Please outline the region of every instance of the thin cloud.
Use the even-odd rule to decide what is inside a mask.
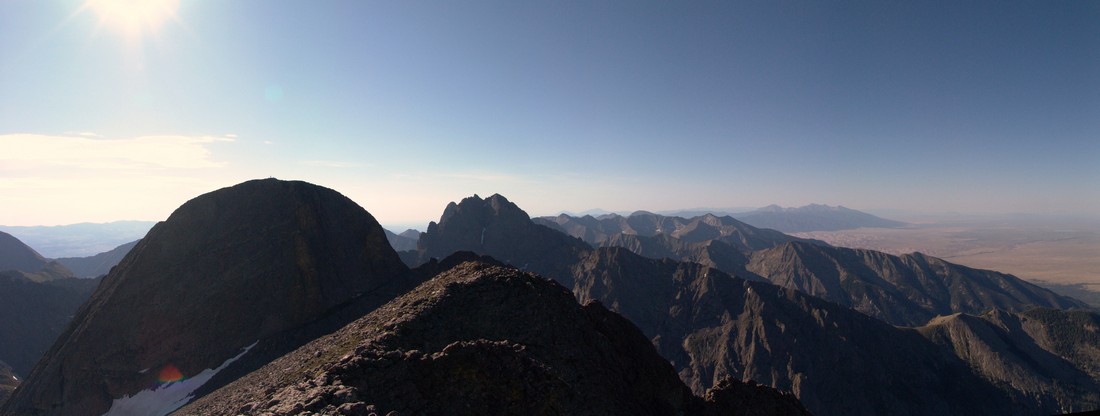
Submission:
[[[357,168],[366,167],[366,164],[350,162],[323,160],[308,160],[299,162],[302,166],[331,168]]]
[[[218,142],[232,142],[232,138],[206,136],[146,136],[128,139],[102,139],[83,135],[69,136],[60,136],[25,134],[0,135],[0,148],[9,149],[0,155],[0,164],[3,170],[32,170],[62,167],[69,168],[101,170],[168,169],[203,169],[224,167],[225,163],[214,159],[208,145]]]

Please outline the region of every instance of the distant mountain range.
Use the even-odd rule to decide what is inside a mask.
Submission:
[[[888,228],[906,226],[904,222],[885,219],[859,211],[839,206],[835,207],[824,205],[813,204],[796,208],[785,208],[773,205],[749,212],[735,215],[737,219],[760,228],[767,228],[787,232],[829,231],[870,227]]]
[[[732,217],[742,222],[758,228],[778,230],[787,233],[818,231],[830,231],[871,227],[893,228],[905,226],[906,223],[882,218],[863,212],[840,206],[835,207],[826,205],[812,204],[795,208],[784,208],[777,205],[772,205],[754,210],[748,209],[695,209],[668,211],[654,214],[642,210],[626,216],[628,218],[638,215],[655,215],[666,217],[692,218],[705,216],[724,217]],[[584,217],[591,217],[596,220],[624,217],[617,213],[600,210],[593,210],[578,214],[564,213],[556,217],[539,217],[535,221],[556,222],[564,226],[562,218],[571,218],[575,221],[587,222]],[[629,234],[630,230],[622,230]]]
[[[117,221],[105,223],[84,223],[56,226],[10,226],[0,225],[0,231],[12,234],[48,258],[86,257],[109,251],[119,246],[142,238],[155,223],[150,221]]]
[[[687,218],[646,213],[533,219],[502,195],[474,196],[446,205],[439,220],[414,236],[387,233],[368,212],[332,189],[267,178],[197,196],[156,226],[110,271],[3,406],[0,415],[192,414],[453,414],[807,414],[831,415],[1048,414],[1100,409],[1100,315],[1082,308],[1083,304],[1001,273],[968,268],[920,254],[902,256],[833,247],[747,224],[729,216],[702,215]],[[24,325],[23,313],[13,310],[14,322],[43,337],[51,337],[44,324]],[[12,283],[41,285],[16,274]],[[409,249],[396,251],[390,241],[404,241]],[[19,295],[29,303],[39,295]]]

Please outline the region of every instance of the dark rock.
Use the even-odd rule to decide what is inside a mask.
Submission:
[[[78,279],[72,278],[37,282],[26,279],[20,272],[0,272],[0,359],[9,363],[16,373],[22,375],[30,374],[33,367],[42,357],[68,325],[76,311],[91,295],[100,281],[96,279]]]
[[[164,222],[157,224],[107,277],[0,413],[15,415],[99,415],[107,411],[113,400],[156,386],[158,369],[173,365],[184,378],[218,366],[258,341],[311,323],[359,295],[387,289],[408,272],[386,240],[382,228],[365,210],[335,191],[301,182],[287,182],[272,179],[252,181],[199,196],[180,207]],[[257,352],[278,347],[261,343]]]
[[[339,414],[346,409],[382,414],[698,414],[707,409],[708,404],[693,396],[677,377],[671,366],[661,358],[632,324],[595,303],[579,306],[568,291],[555,283],[514,269],[470,261],[451,269],[335,333],[319,339],[208,396],[181,409],[180,414],[222,414],[240,401],[258,402],[273,388],[276,400],[250,410],[250,414],[292,414],[300,407],[318,406],[315,413]],[[308,380],[318,383],[317,387],[299,388]],[[752,402],[749,397],[726,402]]]

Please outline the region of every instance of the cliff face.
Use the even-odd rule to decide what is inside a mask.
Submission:
[[[1084,311],[1065,311],[1050,309],[1035,309],[1019,313],[996,310],[978,316],[962,314],[938,317],[919,330],[924,336],[960,357],[985,378],[1000,386],[1019,391],[1021,401],[1036,409],[1044,409],[1049,413],[1077,412],[1100,409],[1100,329],[1100,315]]]
[[[106,278],[4,408],[3,414],[98,415],[108,411],[116,400],[162,385],[166,381],[159,373],[167,370],[175,378],[190,378],[208,369],[217,368],[263,338],[310,323],[353,297],[385,288],[408,272],[386,240],[383,230],[369,213],[335,191],[309,184],[271,179],[252,181],[199,196],[180,207],[166,221],[155,226]]]
[[[707,267],[668,260],[648,260],[622,249],[598,249],[574,268],[574,292],[581,301],[597,300],[637,324],[664,357],[670,360],[683,380],[698,394],[726,379],[751,380],[794,394],[815,414],[1001,414],[1028,413],[1028,408],[1014,400],[1012,389],[1000,389],[973,373],[963,361],[925,339],[912,329],[898,328],[852,310],[791,290],[766,283],[746,281]],[[972,397],[988,398],[977,404]]]
[[[637,414],[641,415],[726,414],[735,410],[729,404],[760,403],[777,414],[804,414],[795,399],[761,387],[725,386],[708,402],[694,396],[633,325],[594,302],[580,306],[562,286],[515,269],[469,261],[447,271],[339,331],[319,339],[181,410],[183,414],[296,414],[306,411],[328,414],[360,414],[396,411],[402,414]]]

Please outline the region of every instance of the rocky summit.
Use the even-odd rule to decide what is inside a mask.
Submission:
[[[270,179],[250,181],[202,195],[182,205],[165,221],[159,224],[114,268],[1,411],[6,415],[99,415],[141,402],[142,414],[161,414],[187,401],[188,396],[172,398],[176,404],[150,403],[169,399],[156,394],[165,384],[208,377],[266,338],[308,324],[356,296],[384,289],[407,272],[376,220],[361,207],[335,191],[306,183]]]
[[[578,414],[670,415],[681,414],[737,414],[743,410],[732,406],[754,404],[743,414],[755,414],[753,409],[770,414],[807,414],[793,397],[761,386],[730,382],[709,394],[710,401],[692,395],[666,360],[661,358],[634,325],[596,303],[578,304],[568,290],[555,283],[515,269],[478,262],[464,262],[336,332],[320,338],[180,410],[182,415],[237,414],[271,415],[316,414],[366,415],[371,414]]]

